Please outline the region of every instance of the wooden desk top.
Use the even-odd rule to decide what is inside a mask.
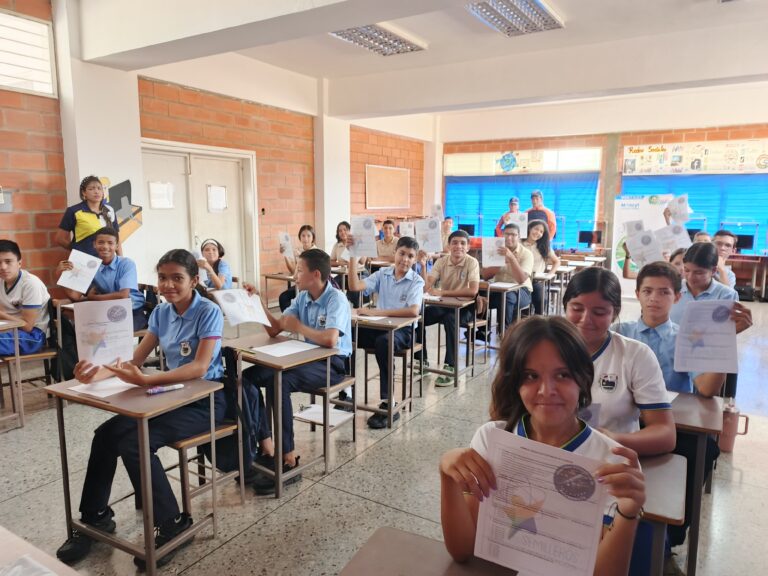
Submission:
[[[567,266],[573,268],[579,268],[592,267],[597,263],[594,261],[570,261],[564,260],[562,261],[567,262]]]
[[[490,282],[482,280],[479,284],[479,290],[482,291],[489,290],[492,292],[504,293],[513,291],[518,290],[522,287],[522,284],[515,283],[509,282],[511,283],[502,282],[500,286],[499,283],[494,281]]]
[[[575,267],[568,266],[564,265],[559,266],[554,272],[558,275],[568,274],[572,273],[575,269]]]
[[[44,387],[45,392],[69,401],[94,407],[110,412],[134,418],[150,418],[170,411],[176,408],[206,397],[212,392],[222,389],[223,383],[201,379],[184,382],[185,388],[154,395],[147,395],[145,387],[136,387],[102,399],[71,391],[71,387],[79,385],[79,381],[74,379]]]
[[[673,525],[683,525],[685,509],[687,463],[685,457],[674,454],[665,454],[665,455],[641,458],[640,462],[645,478],[646,488],[645,519]]]
[[[474,298],[444,297],[442,296],[437,299],[426,299],[426,293],[423,301],[425,306],[430,305],[451,308],[457,308],[462,309],[476,303]]]
[[[253,350],[253,348],[289,341],[288,337],[280,336],[271,339],[267,333],[256,334],[233,339],[225,339],[222,345],[237,350],[243,359],[247,362],[264,366],[277,370],[285,370],[319,360],[323,360],[331,356],[339,354],[339,349],[320,347],[285,356],[279,357]]]
[[[390,266],[394,264],[394,260],[387,260],[373,259],[370,263],[371,266],[382,267],[386,267]]]
[[[294,282],[294,277],[286,272],[276,272],[274,273],[266,273],[262,274],[262,277],[265,278],[278,280],[282,280],[290,282]]]
[[[420,320],[421,316],[413,317],[388,317],[384,319],[371,320],[365,316],[352,316],[352,322],[353,326],[357,324],[361,327],[371,328],[381,330],[396,330],[410,325]]]
[[[12,330],[15,328],[20,328],[24,326],[26,322],[19,320],[0,320],[0,332],[5,331]]]
[[[535,273],[533,276],[533,280],[536,281],[549,281],[555,278],[556,277],[556,273],[552,272],[548,273]]]
[[[596,263],[600,263],[605,262],[607,258],[604,256],[585,256],[584,260],[587,261],[591,261]]]
[[[718,397],[708,398],[693,394],[681,393],[671,402],[672,410],[675,421],[676,428],[686,431],[712,434],[721,432],[723,425],[723,399]]]
[[[434,576],[469,576],[473,575],[504,576],[514,575],[516,572],[484,560],[475,558],[464,564],[455,563],[442,542],[389,527],[383,527],[378,529],[340,572],[340,576],[399,576],[403,575]]]
[[[4,528],[0,526],[0,570],[12,563],[22,556],[27,555],[35,561],[49,569],[52,572],[60,576],[79,576],[78,572],[38,549],[28,542]]]

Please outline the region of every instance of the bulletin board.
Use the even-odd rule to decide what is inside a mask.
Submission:
[[[410,208],[410,169],[372,165],[366,165],[366,209],[405,209]]]

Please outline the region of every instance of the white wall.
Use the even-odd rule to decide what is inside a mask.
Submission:
[[[361,127],[424,141],[429,141],[433,139],[434,135],[434,130],[435,114],[415,114],[406,116],[394,116],[374,118],[366,118],[356,119],[350,123]]]

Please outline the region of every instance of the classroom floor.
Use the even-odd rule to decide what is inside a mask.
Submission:
[[[476,428],[486,420],[495,355],[472,379],[461,379],[459,388],[434,388],[434,377],[426,378],[423,398],[416,398],[413,409],[391,430],[369,431],[363,414],[359,415],[357,445],[352,443],[349,426],[332,435],[333,457],[331,473],[323,475],[322,463],[314,467],[278,501],[270,497],[257,497],[248,489],[246,504],[242,506],[234,483],[226,485],[220,494],[219,537],[201,534],[163,569],[163,573],[222,576],[243,574],[336,575],[379,526],[391,526],[440,539],[438,458],[446,449],[467,445]],[[705,576],[763,573],[768,562],[768,550],[759,545],[768,526],[763,507],[768,498],[768,393],[759,381],[761,360],[766,360],[768,304],[751,304],[756,327],[739,336],[741,372],[738,397],[741,410],[750,415],[749,435],[738,438],[735,452],[720,457],[712,493],[704,499],[698,574]],[[66,537],[55,409],[40,390],[28,390],[25,394],[29,416],[26,428],[0,434],[0,524],[52,555]],[[80,405],[65,408],[73,497],[77,507],[93,430],[106,417],[103,412]],[[85,575],[135,574],[131,556],[97,543],[90,556],[75,567]],[[119,534],[139,539],[141,516],[134,510],[132,497],[115,505]],[[308,457],[322,449],[322,435],[296,423],[298,452]],[[130,485],[122,466],[118,466],[113,498],[130,493]],[[636,318],[637,303],[627,303],[622,318]],[[160,454],[165,463],[172,463],[176,454],[165,450]],[[208,506],[204,496],[192,502],[200,511]],[[297,395],[294,407],[308,400]],[[686,550],[680,549],[678,559],[683,564]]]

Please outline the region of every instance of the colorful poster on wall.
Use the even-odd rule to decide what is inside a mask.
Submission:
[[[709,173],[768,173],[768,139],[747,140],[717,141],[649,144],[624,147],[622,171],[625,176],[640,175],[690,174]]]

